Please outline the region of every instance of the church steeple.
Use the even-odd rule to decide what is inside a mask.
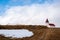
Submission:
[[[49,20],[47,18],[45,22],[48,23],[49,23]]]

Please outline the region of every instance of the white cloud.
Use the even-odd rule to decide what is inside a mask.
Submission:
[[[6,37],[18,38],[29,37],[33,36],[35,34],[33,32],[26,29],[22,29],[18,30],[14,29],[16,30],[0,30],[0,36],[1,34],[4,35]]]
[[[55,23],[57,26],[60,26],[60,25],[58,25],[57,20],[56,22],[57,18],[58,14],[59,15],[60,11],[59,12],[60,8],[59,6],[58,6],[46,4],[47,5],[43,4],[45,5],[40,5],[32,4],[34,5],[26,6],[15,6],[11,7],[5,11],[6,15],[4,17],[0,17],[1,21],[0,20],[0,24],[13,24],[11,25],[16,24],[33,24],[31,25],[36,24],[36,25],[38,24],[42,25],[40,24],[45,24],[45,19],[48,18],[50,22]],[[56,20],[55,21],[55,19],[56,19]],[[59,16],[59,17],[60,17],[60,16]]]

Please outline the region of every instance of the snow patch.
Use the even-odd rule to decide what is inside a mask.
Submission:
[[[0,30],[0,36],[1,34],[4,35],[6,37],[18,38],[29,37],[31,37],[33,34],[33,32],[26,29],[22,29],[16,30],[17,29],[12,30],[8,30],[4,29],[6,30]]]

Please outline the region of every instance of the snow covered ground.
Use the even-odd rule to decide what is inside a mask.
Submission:
[[[3,29],[5,30],[0,30],[0,35],[4,35],[6,37],[18,38],[29,37],[33,36],[34,35],[33,32],[26,29],[18,29],[20,30],[16,29],[11,30]]]

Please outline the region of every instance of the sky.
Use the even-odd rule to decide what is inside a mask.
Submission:
[[[0,30],[0,35],[2,35],[6,37],[16,38],[20,38],[29,37],[33,36],[35,34],[33,32],[26,29],[22,29],[18,30],[14,29],[16,30],[10,30],[4,29],[6,30]]]
[[[0,0],[0,24],[3,25],[13,25],[20,24],[33,25],[45,25],[46,24],[45,21],[47,18],[49,19],[50,23],[53,23],[57,26],[55,27],[60,27],[60,0]]]

